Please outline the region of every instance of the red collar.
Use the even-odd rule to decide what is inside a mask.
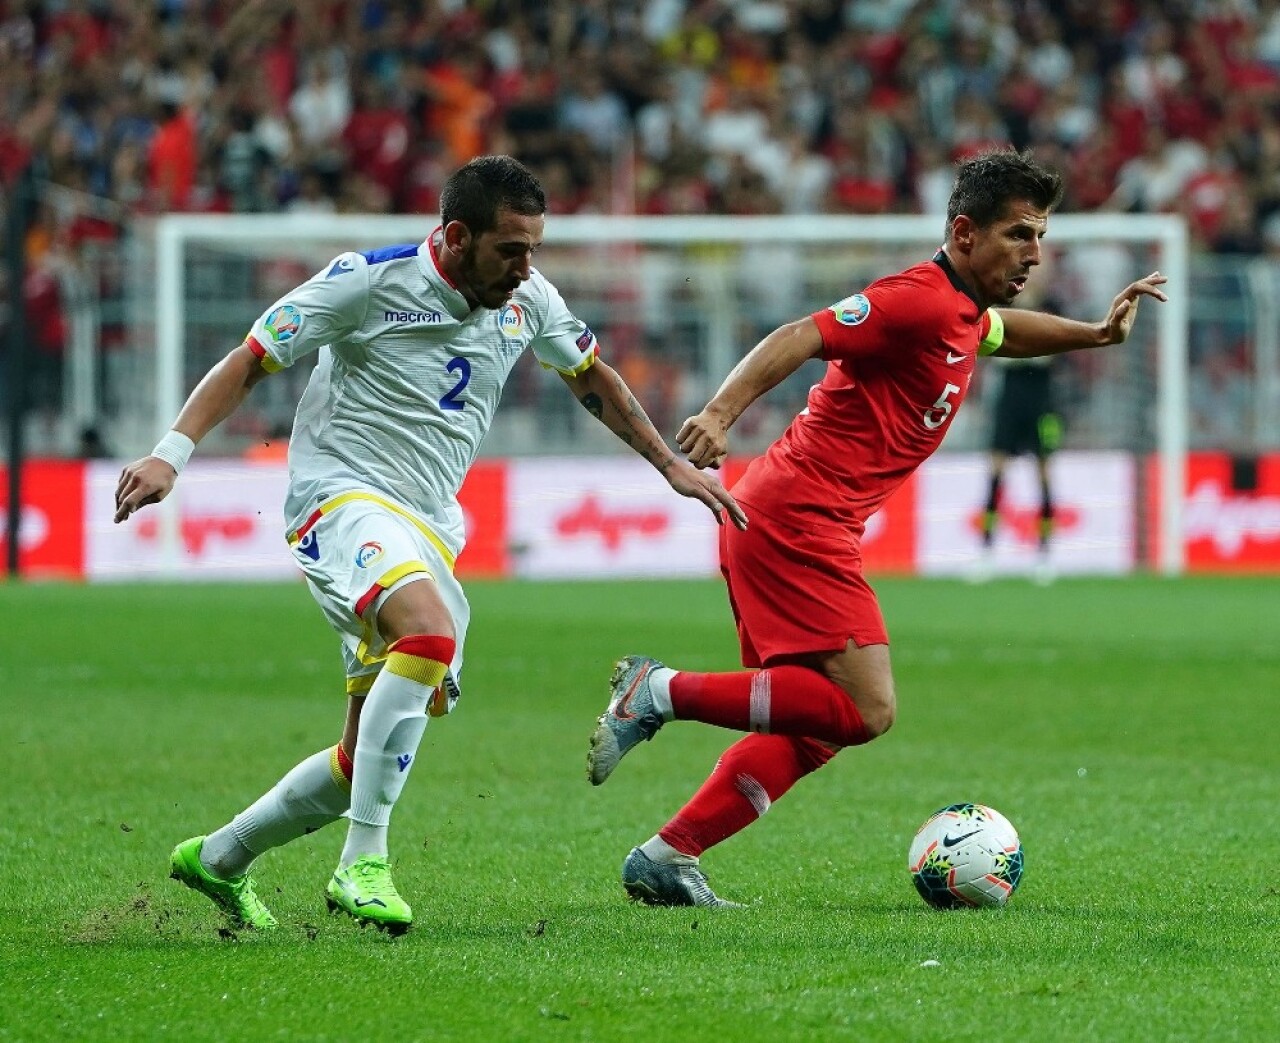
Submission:
[[[461,292],[456,283],[442,270],[436,248],[435,239],[437,233],[442,233],[442,226],[438,226],[428,237],[427,242],[431,258],[439,275],[450,287],[459,292]]]

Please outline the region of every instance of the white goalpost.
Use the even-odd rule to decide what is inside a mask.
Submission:
[[[545,251],[537,260],[582,318],[579,301],[588,296],[602,315],[624,310],[638,325],[673,322],[676,314],[695,311],[700,354],[690,368],[702,386],[714,386],[754,341],[743,327],[786,321],[860,289],[870,280],[926,257],[943,241],[941,216],[622,217],[551,214],[547,219]],[[1158,459],[1157,548],[1147,562],[1165,575],[1179,575],[1184,569],[1183,509],[1188,431],[1189,258],[1186,225],[1176,216],[1095,214],[1053,216],[1045,248],[1080,255],[1074,264],[1076,287],[1090,280],[1090,250],[1113,249],[1124,281],[1105,281],[1107,302],[1126,282],[1157,268],[1168,277],[1168,304],[1145,308],[1138,327],[1150,343],[1152,362],[1140,378],[1153,384],[1148,450]],[[190,390],[189,354],[194,322],[189,267],[195,249],[262,262],[287,257],[310,275],[337,252],[422,240],[436,222],[430,215],[165,215],[155,224],[155,432],[167,428]],[[286,286],[272,293],[245,293],[224,308],[206,307],[243,330]],[[170,558],[178,548],[176,510],[161,511],[161,546]],[[1068,301],[1068,315],[1097,319],[1098,300]],[[752,256],[750,279],[725,258]],[[1058,278],[1048,271],[1033,275],[1032,284]],[[1121,369],[1111,383],[1140,379]],[[1110,272],[1095,273],[1100,288]]]

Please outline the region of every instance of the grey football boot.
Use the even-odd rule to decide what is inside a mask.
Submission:
[[[589,779],[593,785],[599,785],[606,780],[626,753],[642,741],[650,740],[665,722],[655,710],[650,685],[651,672],[663,666],[657,659],[643,656],[627,656],[617,663],[610,680],[610,702],[591,737],[587,761]]]
[[[623,863],[621,877],[624,888],[632,899],[649,905],[660,906],[731,908],[744,908],[741,904],[719,898],[709,887],[706,876],[700,869],[695,858],[687,863],[659,863],[652,860],[637,846],[628,855]]]

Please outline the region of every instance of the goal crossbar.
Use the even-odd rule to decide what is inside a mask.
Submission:
[[[1159,462],[1159,571],[1172,576],[1184,569],[1183,494],[1186,479],[1189,292],[1189,246],[1185,221],[1174,215],[1054,215],[1049,230],[1052,242],[1149,243],[1159,255],[1158,267],[1168,279],[1168,302],[1157,309],[1157,450]],[[186,319],[184,257],[188,242],[231,243],[241,247],[313,240],[357,242],[405,242],[423,239],[437,220],[427,215],[288,214],[282,215],[169,215],[156,221],[156,334],[157,430],[163,430],[177,414],[185,395],[182,373]],[[685,243],[742,244],[941,244],[944,220],[930,215],[700,217],[552,215],[547,219],[547,241],[556,245],[677,245]],[[177,552],[176,515],[165,522],[162,543]]]

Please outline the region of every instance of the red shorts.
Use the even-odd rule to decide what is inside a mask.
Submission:
[[[744,666],[761,667],[778,658],[806,653],[843,651],[851,639],[857,646],[888,643],[888,635],[874,592],[863,576],[859,544],[845,530],[834,527],[820,531],[802,531],[777,523],[742,502],[750,523],[745,533],[726,523],[720,530],[720,561],[738,631]]]

